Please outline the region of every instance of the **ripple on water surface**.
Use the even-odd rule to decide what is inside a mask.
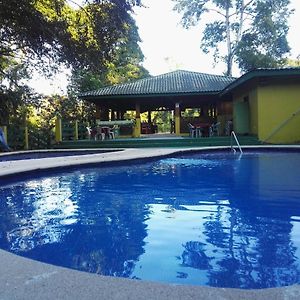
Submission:
[[[173,283],[205,285],[221,287],[258,288],[283,286],[300,283],[300,153],[259,153],[247,153],[241,157],[227,153],[199,154],[165,159],[145,164],[82,169],[72,172],[54,173],[38,178],[23,177],[16,181],[2,180],[0,188],[0,244],[1,248],[27,257],[54,264],[99,274]]]

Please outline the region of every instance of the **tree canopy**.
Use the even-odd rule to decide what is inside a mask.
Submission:
[[[0,53],[1,57],[17,57],[22,58],[27,57],[39,60],[47,58],[59,62],[68,63],[74,67],[97,68],[105,66],[106,62],[111,60],[117,51],[129,42],[133,42],[137,43],[139,39],[134,21],[130,14],[132,5],[137,5],[140,1],[113,0],[101,1],[97,0],[91,1],[85,1],[83,5],[76,8],[71,7],[68,0],[0,0]]]
[[[237,62],[241,70],[246,71],[259,67],[276,67],[284,64],[284,57],[290,50],[287,40],[288,27],[287,20],[292,12],[289,8],[290,0],[180,0],[173,0],[175,3],[174,10],[182,13],[182,25],[186,28],[196,25],[203,18],[205,14],[209,14],[211,21],[207,22],[204,29],[201,44],[202,50],[207,53],[212,50],[216,63],[220,60],[224,61],[227,66],[226,74],[231,76],[233,61]]]
[[[0,105],[1,109],[0,124],[8,124],[8,114],[16,113],[18,105],[26,104],[25,99],[36,99],[33,91],[24,83],[24,79],[29,78],[33,68],[41,71],[51,73],[60,63],[72,68],[74,78],[71,83],[84,84],[75,91],[80,91],[86,88],[84,81],[93,80],[95,89],[106,84],[122,82],[132,78],[138,78],[148,73],[141,65],[143,55],[138,44],[140,40],[137,27],[131,13],[134,6],[141,5],[140,0],[86,0],[82,1],[70,0],[0,0]],[[101,78],[96,84],[95,78]],[[74,90],[71,85],[70,90]]]

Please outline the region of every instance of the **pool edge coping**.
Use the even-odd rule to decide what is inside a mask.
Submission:
[[[79,166],[92,166],[111,163],[126,163],[126,162],[143,160],[143,161],[165,157],[169,155],[180,154],[195,152],[210,151],[214,150],[215,151],[230,150],[230,146],[215,146],[211,147],[201,147],[179,148],[119,148],[118,150],[96,154],[76,155],[73,156],[42,158],[13,161],[0,161],[0,179],[6,177],[24,173],[37,172],[41,171],[67,168]],[[252,146],[243,146],[242,149],[283,149],[287,150],[296,149],[300,151],[300,145],[258,145]],[[80,149],[82,151],[89,151],[93,149]],[[61,149],[56,151],[60,153]],[[79,149],[71,149],[77,151]],[[31,153],[29,151],[25,153]]]

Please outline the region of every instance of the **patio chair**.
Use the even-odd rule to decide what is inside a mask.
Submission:
[[[218,123],[214,123],[210,126],[209,131],[209,136],[219,136],[219,132],[220,122],[216,122]]]
[[[114,135],[113,138],[116,138],[114,137],[119,136],[120,128],[118,125],[114,125],[111,130],[112,131]]]
[[[230,136],[233,129],[233,122],[230,120],[226,122],[225,131],[226,136]]]
[[[96,129],[95,140],[99,140],[103,141],[105,138],[105,134],[102,129],[102,128],[98,126],[97,128],[96,126]]]
[[[108,132],[109,138],[114,139],[115,139],[115,128],[114,130],[115,126],[114,124],[113,128],[109,128]]]
[[[190,123],[188,123],[189,131],[189,136],[193,138],[194,136],[196,139],[197,135],[197,129]]]
[[[91,127],[86,127],[87,132],[87,136],[89,140],[91,139],[92,135],[92,131]]]

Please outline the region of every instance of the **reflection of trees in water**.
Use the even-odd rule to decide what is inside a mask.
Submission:
[[[67,197],[79,208],[75,218],[74,214],[72,224],[66,224],[57,216],[58,210],[44,207],[43,214],[39,216],[39,226],[34,218],[41,199],[48,194],[43,191],[43,186],[34,186],[35,192],[27,199],[20,199],[20,195],[25,194],[26,186],[22,183],[15,192],[16,198],[8,197],[13,189],[8,189],[1,202],[1,232],[0,237],[1,247],[34,259],[86,271],[107,275],[129,277],[134,269],[136,260],[143,253],[144,239],[146,235],[146,226],[143,221],[148,217],[149,212],[142,199],[133,195],[125,197],[121,194],[110,192],[106,186],[107,192],[97,192],[97,185],[101,184],[98,179],[98,174],[91,175],[88,187],[85,186],[85,179],[77,173],[68,176],[69,184],[62,175],[56,182],[64,182],[55,187],[53,180],[52,185],[52,191],[66,185],[72,192]],[[24,231],[17,230],[21,225]],[[56,198],[60,197],[56,193]]]
[[[216,167],[212,171],[216,187],[221,183],[232,186],[234,193],[225,195],[224,199],[230,199],[229,206],[216,204],[216,211],[205,218],[204,231],[206,238],[205,244],[200,244],[196,241],[190,241],[183,245],[182,265],[203,270],[203,266],[207,265],[207,276],[210,280],[206,283],[212,286],[254,288],[272,287],[288,285],[299,283],[300,279],[300,273],[296,255],[296,248],[291,240],[291,233],[292,227],[291,218],[300,208],[298,202],[286,199],[286,189],[292,185],[288,182],[284,184],[279,180],[281,190],[271,191],[263,197],[261,193],[273,186],[271,173],[263,170],[263,173],[259,172],[259,165],[264,157],[253,163],[253,155],[250,159],[244,158],[236,161],[226,170],[227,174],[224,173],[224,169]],[[285,174],[284,163],[281,164],[282,174]],[[208,183],[210,181],[209,174],[206,174]],[[233,175],[226,183],[229,174]],[[266,198],[269,194],[273,198]],[[265,159],[269,159],[268,154]]]
[[[256,288],[281,286],[294,284],[299,282],[300,278],[300,272],[296,261],[295,254],[296,249],[291,241],[290,236],[292,227],[288,217],[281,219],[270,219],[263,216],[254,215],[247,211],[243,211],[239,209],[219,206],[216,213],[210,217],[204,224],[206,239],[206,244],[195,241],[189,241],[183,245],[184,249],[182,256],[182,265],[187,266],[201,270],[207,270],[207,275],[209,279],[208,285],[212,286],[229,287]],[[266,211],[271,207],[265,207]]]
[[[183,266],[187,266],[195,268],[202,270],[206,270],[210,268],[209,262],[210,258],[205,254],[205,244],[195,241],[188,241],[190,242],[186,242],[183,246],[185,250],[182,254],[182,262]]]
[[[89,222],[94,221],[94,224],[89,225],[87,224],[83,225],[91,228],[91,230],[87,229],[83,235],[78,237],[76,248],[73,252],[72,263],[72,267],[82,270],[99,273],[105,275],[129,277],[133,270],[137,259],[144,252],[143,248],[144,244],[143,240],[146,236],[146,227],[144,220],[146,212],[144,204],[140,201],[132,200],[128,202],[121,197],[111,197],[100,202],[94,217]],[[77,235],[76,228],[71,235]]]

